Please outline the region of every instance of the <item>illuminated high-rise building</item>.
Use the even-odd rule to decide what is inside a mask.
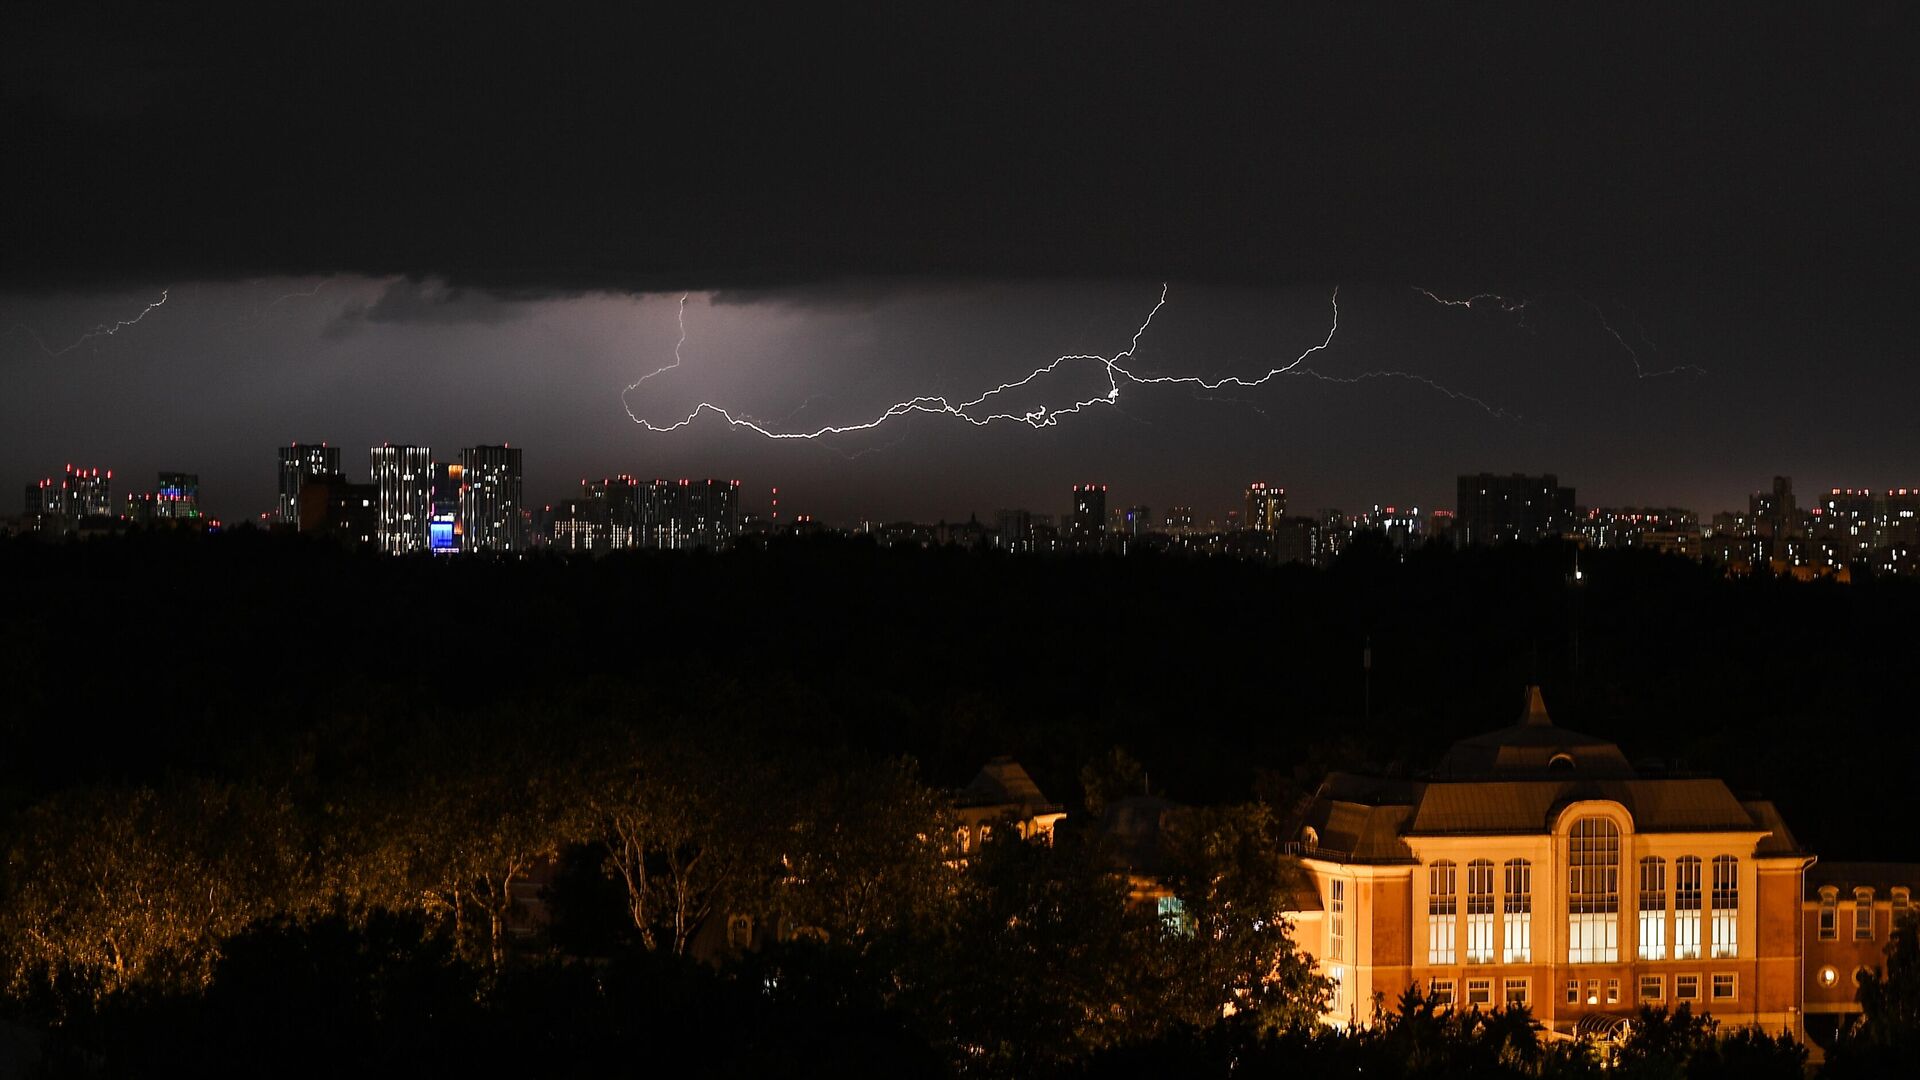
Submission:
[[[642,530],[642,483],[634,476],[623,474],[599,482],[596,488],[583,493],[602,501],[602,542],[595,547],[607,549],[621,549],[639,546]]]
[[[1263,482],[1254,482],[1249,485],[1245,494],[1245,509],[1242,526],[1257,532],[1272,533],[1277,523],[1286,515],[1286,494],[1284,488],[1270,486]]]
[[[461,517],[464,527],[462,550],[472,552],[525,552],[528,546],[523,510],[522,483],[522,449],[501,445],[471,447],[462,450]]]
[[[193,520],[201,517],[198,501],[198,475],[181,472],[161,472],[151,499],[151,517],[156,520]]]
[[[1097,549],[1104,545],[1107,528],[1106,504],[1107,486],[1103,484],[1079,484],[1073,486],[1073,510],[1069,527],[1069,545],[1076,549]]]
[[[303,444],[295,443],[278,449],[278,507],[279,521],[284,524],[297,526],[301,519],[300,488],[309,477],[340,474],[340,450],[325,444]]]
[[[370,449],[372,483],[378,490],[378,536],[381,549],[390,554],[403,554],[427,550],[430,539],[429,530],[433,464],[430,449],[423,446],[387,444]]]
[[[676,534],[680,539],[675,546],[689,548],[730,546],[740,532],[740,482],[736,480],[686,480],[682,479],[675,494],[673,510]]]
[[[1457,477],[1457,513],[1455,533],[1463,546],[1509,542],[1532,542],[1572,531],[1575,489],[1558,485],[1555,474],[1535,476],[1482,473]]]

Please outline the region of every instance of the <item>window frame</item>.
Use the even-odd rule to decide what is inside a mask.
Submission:
[[[1738,973],[1728,972],[1711,973],[1708,989],[1709,993],[1708,1002],[1739,1001],[1739,982]],[[1723,996],[1720,989],[1724,986],[1728,988],[1728,992]]]
[[[1697,973],[1681,973],[1674,976],[1674,994],[1673,1001],[1677,1003],[1698,1003],[1704,1000],[1702,993],[1701,975]],[[1683,993],[1683,988],[1691,986],[1692,994]]]
[[[1530,987],[1530,979],[1523,977],[1505,977],[1502,981],[1502,1005],[1508,1009],[1517,1005],[1531,1008]],[[1518,996],[1514,995],[1517,988]]]
[[[1638,999],[1642,1002],[1666,1002],[1665,976],[1661,974],[1641,974],[1638,980]],[[1652,994],[1646,993],[1650,985],[1654,989]]]

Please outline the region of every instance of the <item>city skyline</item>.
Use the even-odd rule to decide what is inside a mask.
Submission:
[[[1359,505],[1400,475],[1414,482],[1391,498],[1444,506],[1448,476],[1490,468],[1576,475],[1596,500],[1700,506],[1774,473],[1880,488],[1912,483],[1920,370],[1909,362],[1913,239],[1900,182],[1914,154],[1888,8],[1803,20],[1773,13],[1665,12],[1656,34],[1600,11],[1457,19],[1429,11],[1342,19],[1134,11],[1021,25],[954,12],[611,13],[529,28],[479,4],[457,20],[396,17],[371,30],[304,12],[5,16],[6,128],[24,166],[9,176],[9,242],[0,253],[0,355],[11,389],[0,409],[0,481],[13,488],[68,460],[110,460],[129,475],[191,467],[229,518],[269,496],[246,448],[292,441],[530,446],[528,489],[559,496],[580,475],[724,476],[775,486],[819,517],[947,518],[1023,504],[1095,474],[1145,503],[1231,503],[1243,477],[1276,476],[1322,505]],[[926,395],[964,402],[1070,353],[1112,358],[1126,351],[1128,372],[1119,396],[1043,429],[917,413],[815,442],[773,442],[707,412],[663,435],[703,402],[782,432],[860,425]],[[1096,364],[1075,363],[1005,403],[1013,413],[1098,399],[1107,387]],[[531,80],[509,57],[569,56],[570,81]],[[430,87],[415,78],[422,55],[446,67]],[[466,88],[510,86],[469,109]],[[353,57],[347,80],[324,58]]]

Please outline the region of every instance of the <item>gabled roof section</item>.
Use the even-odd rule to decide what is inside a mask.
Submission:
[[[1000,807],[1032,813],[1057,811],[1060,807],[1050,803],[1026,770],[1010,756],[998,756],[989,760],[956,799],[956,805],[963,808]]]
[[[1509,780],[1541,778],[1630,779],[1637,774],[1617,745],[1604,739],[1560,728],[1552,723],[1538,686],[1529,686],[1526,693],[1519,721],[1511,726],[1456,742],[1435,769],[1435,778],[1450,780]]]

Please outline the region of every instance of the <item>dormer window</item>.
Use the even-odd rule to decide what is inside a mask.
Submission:
[[[1319,846],[1319,836],[1315,828],[1308,826],[1301,829],[1301,843],[1309,851],[1317,850]]]

